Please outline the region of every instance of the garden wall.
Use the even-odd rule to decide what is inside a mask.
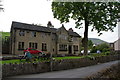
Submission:
[[[11,76],[20,75],[29,74],[38,73],[49,72],[51,69],[50,65],[51,66],[50,62],[38,62],[36,63],[28,63],[12,64],[3,64],[2,67],[2,76],[4,77]],[[118,55],[112,55],[100,57],[96,57],[95,59],[93,58],[94,59],[90,58],[92,59],[88,58],[74,59],[57,60],[51,61],[53,62],[52,65],[52,69],[53,71],[62,70],[77,68],[88,66],[93,65],[100,63],[108,62],[109,61],[120,60],[120,54]]]
[[[119,65],[120,67],[120,62],[116,63],[118,64],[111,65],[113,66],[107,68],[103,70],[98,72],[98,73],[92,75],[87,78],[89,80],[91,80],[102,79],[100,80],[105,79],[116,80],[120,80],[120,70]]]

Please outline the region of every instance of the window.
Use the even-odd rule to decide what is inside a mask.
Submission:
[[[59,46],[59,51],[67,51],[67,45],[61,44]]]
[[[73,41],[78,41],[77,37],[73,37]]]
[[[52,35],[52,41],[55,41],[56,40],[56,36],[54,35]]]
[[[24,30],[20,30],[19,33],[20,36],[25,36],[25,31]]]
[[[46,43],[42,43],[42,51],[47,51],[47,44]]]
[[[78,45],[74,45],[74,47],[73,45],[74,51],[78,51]]]
[[[36,32],[34,31],[31,32],[32,37],[36,37]]]
[[[24,42],[19,42],[18,45],[18,50],[24,50]]]
[[[46,38],[47,37],[51,35],[48,33],[41,33],[42,38]]]
[[[63,34],[62,34],[58,36],[60,37],[59,38],[63,40],[67,40],[67,36]]]
[[[29,48],[32,48],[37,49],[37,43],[30,42],[29,44]]]

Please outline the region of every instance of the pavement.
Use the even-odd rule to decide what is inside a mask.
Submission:
[[[86,67],[79,68],[75,69],[65,70],[60,71],[56,71],[44,73],[34,74],[27,75],[23,75],[8,77],[9,78],[30,78],[28,79],[33,78],[70,78],[68,79],[72,78],[70,79],[75,78],[85,78],[90,76],[94,74],[96,74],[102,70],[103,70],[112,66],[113,65],[118,63],[119,61],[120,63],[120,60],[116,60],[118,61],[113,61],[105,63],[103,63],[99,64]]]

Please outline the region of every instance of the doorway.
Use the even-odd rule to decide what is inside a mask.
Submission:
[[[72,45],[69,45],[68,50],[68,54],[72,54]]]

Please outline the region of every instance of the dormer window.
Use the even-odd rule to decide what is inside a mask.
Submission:
[[[25,36],[25,31],[24,30],[20,30],[19,33],[20,36]]]
[[[32,37],[36,37],[36,32],[34,31],[31,32]]]

